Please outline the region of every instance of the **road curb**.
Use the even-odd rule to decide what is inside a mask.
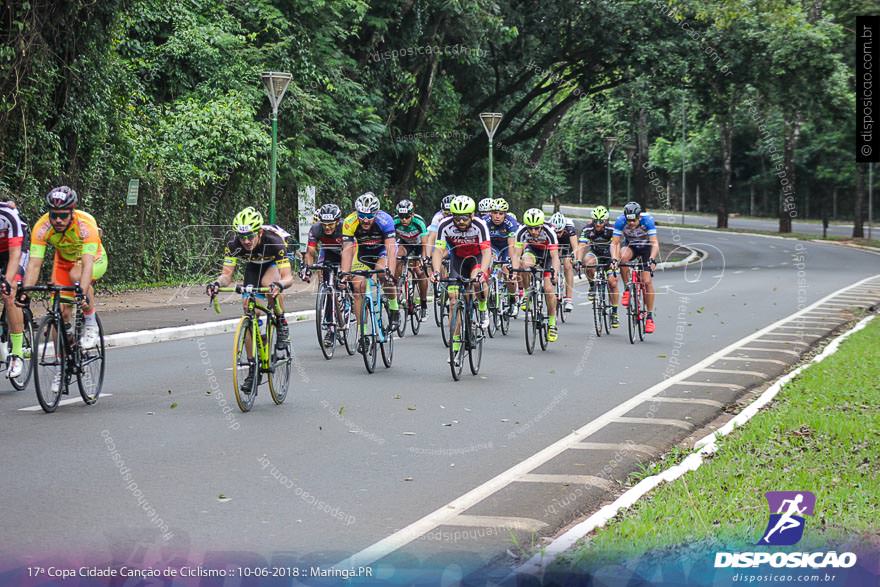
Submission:
[[[789,372],[775,380],[764,392],[721,428],[697,441],[694,445],[694,451],[680,463],[672,466],[657,474],[644,479],[625,492],[609,505],[603,507],[555,539],[543,549],[513,571],[512,575],[525,575],[540,576],[562,554],[566,552],[590,533],[604,526],[623,510],[626,510],[662,483],[674,481],[690,471],[697,470],[704,462],[704,457],[711,455],[718,451],[718,439],[743,426],[750,420],[778,394],[785,385],[809,367],[819,363],[836,352],[842,342],[854,333],[866,327],[876,316],[870,315],[860,321],[850,329],[831,340],[821,353]]]

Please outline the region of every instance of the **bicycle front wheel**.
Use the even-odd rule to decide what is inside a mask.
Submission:
[[[637,333],[639,328],[638,322],[639,318],[639,312],[635,289],[634,285],[628,285],[627,288],[629,295],[629,303],[627,307],[628,327],[628,334],[630,343],[634,344],[637,337]]]
[[[360,334],[360,348],[363,356],[365,367],[371,375],[375,370],[377,355],[377,342],[378,334],[376,330],[376,323],[373,316],[372,305],[371,300],[365,297],[363,301],[362,324],[366,325],[366,333]]]
[[[411,330],[414,336],[419,334],[421,323],[421,304],[422,302],[418,282],[417,280],[411,278],[408,283],[409,290],[408,295],[409,308],[408,308]]]
[[[81,397],[88,406],[94,404],[97,400],[102,388],[105,370],[105,354],[104,333],[100,318],[96,312],[95,317],[99,332],[97,345],[91,349],[81,349],[79,353],[79,366],[76,371],[77,383]]]
[[[603,302],[600,296],[601,286],[597,283],[594,299],[592,303],[594,326],[595,331],[598,337],[601,337],[603,333],[603,314],[605,310]]]
[[[484,333],[482,328],[480,327],[479,314],[476,308],[475,304],[471,303],[471,309],[467,322],[467,333],[469,365],[472,375],[477,375],[480,368],[482,354]]]
[[[445,302],[445,295],[444,297],[445,289],[438,283],[432,283],[433,293],[433,305],[435,321],[436,325],[440,328],[443,328],[442,317],[442,307]]]
[[[536,318],[534,312],[533,304],[529,303],[524,313],[525,339],[526,349],[528,354],[533,354],[538,333]]]
[[[336,331],[335,318],[333,310],[334,305],[333,292],[326,284],[322,283],[319,288],[316,298],[316,310],[315,319],[318,344],[325,359],[330,360],[334,355],[336,344]]]
[[[445,346],[449,347],[451,339],[449,336],[450,314],[450,310],[448,302],[448,298],[445,287],[441,292],[440,319],[440,326],[443,342]]]
[[[242,412],[247,412],[251,410],[255,400],[259,378],[254,340],[253,325],[253,318],[243,315],[236,329],[234,340],[232,369],[234,394],[239,407]],[[251,358],[248,357],[248,350],[251,350]]]
[[[339,301],[340,306],[338,306],[340,330],[344,345],[349,356],[354,355],[357,351],[357,322],[354,315],[353,304],[353,300],[350,293],[347,290],[341,297]]]
[[[43,410],[47,413],[54,412],[66,385],[66,360],[63,336],[63,329],[59,320],[53,315],[47,315],[40,322],[35,333],[34,344],[35,361],[34,366],[34,379],[37,398]]]
[[[647,313],[644,296],[644,286],[640,284],[636,289],[638,296],[638,302],[637,306],[639,319],[638,322],[639,327],[638,329],[638,333],[640,341],[644,341],[645,335],[645,329]]]
[[[18,377],[9,379],[11,383],[16,390],[20,391],[25,389],[31,377],[33,370],[34,342],[34,322],[29,310],[25,307],[24,312],[24,326],[23,331],[22,354],[23,368],[21,373]]]
[[[461,342],[463,329],[461,323],[464,318],[464,305],[463,301],[459,299],[451,309],[447,327],[448,333],[449,362],[453,378],[456,382],[460,380],[463,368],[465,345]],[[457,345],[453,343],[455,337],[456,325],[459,333],[458,338]]]
[[[272,398],[275,404],[279,405],[283,403],[287,397],[290,380],[291,367],[292,363],[292,344],[289,338],[283,349],[277,348],[277,327],[271,327],[268,344],[270,349],[269,368],[267,375],[269,391]]]
[[[610,322],[610,318],[611,306],[609,300],[609,293],[607,283],[603,281],[600,285],[598,293],[601,297],[602,315],[605,333],[610,334],[611,327]]]
[[[384,339],[380,344],[382,359],[386,368],[390,368],[393,360],[394,342],[394,338],[395,330],[390,328],[392,311],[389,307],[387,301],[384,301],[382,305],[385,311],[385,318],[382,326],[384,334]],[[406,322],[402,318],[400,322]]]

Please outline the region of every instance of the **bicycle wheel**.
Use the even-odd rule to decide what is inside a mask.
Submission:
[[[283,350],[276,347],[277,339],[277,326],[273,325],[270,329],[268,340],[270,355],[267,376],[270,394],[275,404],[279,405],[283,403],[287,397],[290,380],[291,367],[292,363],[292,344],[289,338]]]
[[[46,316],[40,321],[35,334],[34,343],[34,351],[36,355],[36,361],[34,365],[34,379],[37,398],[43,410],[48,413],[54,412],[62,394],[66,389],[66,360],[62,329],[56,317],[50,314]],[[57,391],[52,391],[52,385],[57,377],[61,381]]]
[[[489,325],[486,330],[489,337],[493,339],[498,327],[498,308],[497,285],[497,281],[493,278],[489,283],[489,292],[487,298],[487,311],[489,315]]]
[[[479,373],[482,355],[484,334],[479,322],[479,314],[474,303],[471,303],[471,312],[469,313],[466,325],[469,333],[467,338],[469,366],[473,376]]]
[[[538,329],[534,312],[534,307],[531,301],[527,304],[524,314],[525,338],[526,349],[528,354],[533,354],[538,333]]]
[[[635,288],[631,283],[627,288],[630,295],[629,304],[627,308],[628,328],[628,332],[630,343],[634,345],[638,330],[638,303],[635,292]]]
[[[556,308],[557,322],[565,323],[566,319],[563,304],[564,306],[563,298],[564,300],[565,286],[565,279],[564,274],[557,279],[556,292]]]
[[[449,311],[448,296],[446,292],[446,288],[443,288],[441,292],[442,304],[440,308],[440,326],[443,342],[446,347],[449,347],[450,340],[449,335],[449,326],[450,322],[449,317]]]
[[[640,341],[644,341],[645,335],[646,313],[646,309],[644,297],[644,286],[640,283],[636,290],[638,297],[638,315],[639,319],[638,324],[639,325],[638,332]]]
[[[24,320],[22,348],[22,354],[23,366],[21,374],[15,378],[11,378],[10,381],[14,388],[19,391],[24,390],[30,380],[33,370],[33,361],[32,361],[34,345],[34,323],[29,309],[24,308]]]
[[[353,301],[350,292],[347,291],[339,297],[341,298],[337,307],[339,314],[339,323],[342,327],[337,330],[340,333],[348,355],[354,355],[357,351],[357,323],[353,309]]]
[[[408,297],[409,303],[411,307],[407,310],[409,314],[410,326],[411,331],[414,336],[419,334],[421,323],[421,296],[417,280],[411,278],[408,285],[409,289]]]
[[[594,326],[595,331],[598,337],[601,337],[603,333],[603,319],[604,305],[600,296],[601,284],[597,283],[595,293],[594,299],[592,303]]]
[[[316,331],[319,347],[325,359],[330,360],[334,355],[336,344],[336,333],[335,318],[333,315],[333,308],[334,304],[332,291],[325,283],[321,283],[316,297],[316,312],[315,317]],[[325,344],[325,341],[330,341],[329,345]]]
[[[399,317],[396,331],[399,337],[404,337],[406,331],[406,327],[409,311],[410,300],[408,296],[410,292],[408,286],[410,281],[407,276],[408,274],[405,270],[397,284],[398,302],[399,312],[403,315]]]
[[[432,283],[433,297],[433,307],[436,326],[443,329],[442,316],[442,306],[445,301],[443,298],[445,292],[445,288],[439,283]]]
[[[392,310],[388,306],[388,302],[384,300],[382,306],[383,306],[385,313],[383,324],[379,327],[383,328],[384,334],[384,340],[380,344],[382,359],[386,368],[390,368],[393,360],[394,342],[394,338],[395,330],[387,327],[390,323]],[[400,320],[400,322],[404,322],[404,320]]]
[[[376,323],[373,316],[372,304],[368,296],[364,296],[362,315],[362,324],[366,325],[366,333],[360,335],[361,343],[361,351],[367,371],[372,374],[375,370],[377,354],[377,340]]]
[[[256,358],[248,358],[248,349],[254,354],[254,339],[252,335],[252,318],[244,315],[240,320],[235,332],[234,340],[232,369],[234,394],[239,407],[242,412],[249,412],[255,402],[259,377]],[[250,385],[242,389],[249,374],[251,378]]]
[[[610,334],[611,327],[610,322],[610,311],[609,294],[607,286],[607,282],[603,281],[601,284],[600,296],[601,294],[602,317],[605,333]]]
[[[78,355],[79,365],[76,371],[77,384],[83,401],[88,405],[95,404],[102,389],[105,370],[105,356],[104,333],[100,318],[96,312],[95,317],[98,328],[98,342],[95,348],[89,349],[80,349]]]
[[[546,351],[548,344],[548,334],[549,336],[547,319],[545,315],[546,309],[546,299],[543,291],[537,295],[535,317],[538,330],[537,334],[540,345],[542,351]],[[557,321],[558,319],[558,306],[557,308]]]
[[[450,342],[448,346],[449,350],[449,362],[453,378],[456,382],[460,380],[463,367],[465,347],[464,343],[460,341],[458,350],[454,350],[454,346],[451,342],[455,334],[453,329],[457,322],[462,322],[464,315],[464,303],[460,298],[453,307],[448,322],[448,338]],[[459,332],[463,332],[463,328],[459,327]],[[459,338],[463,339],[464,337],[460,335]]]

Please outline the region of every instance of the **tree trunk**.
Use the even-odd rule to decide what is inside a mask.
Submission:
[[[794,158],[801,129],[802,119],[800,112],[795,112],[792,120],[787,115],[784,121],[784,141],[783,174],[780,178],[781,190],[781,204],[779,208],[779,233],[792,233],[792,219],[798,215],[796,200],[796,174]]]
[[[644,202],[650,197],[647,173],[644,166],[648,161],[649,146],[648,141],[648,134],[649,130],[647,120],[647,112],[644,108],[639,110],[636,125],[636,151],[634,159],[634,164],[633,193],[636,200]]]
[[[865,168],[866,164],[862,163],[856,163],[856,187],[854,211],[854,215],[853,238],[864,238],[864,223],[866,195],[866,184],[865,177],[866,173]]]
[[[717,228],[728,228],[728,200],[730,189],[730,183],[732,175],[732,142],[733,130],[730,118],[726,118],[720,125],[722,148],[722,182],[717,205]]]

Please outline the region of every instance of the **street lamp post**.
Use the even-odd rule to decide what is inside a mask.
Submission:
[[[631,172],[632,160],[636,150],[636,145],[627,145],[623,148],[626,154],[627,170],[627,197],[628,201],[632,201],[631,192]]]
[[[611,182],[610,165],[611,157],[617,143],[617,138],[609,136],[602,139],[607,157],[606,163],[607,177],[607,207],[611,209]]]
[[[489,160],[488,185],[488,198],[493,198],[493,137],[498,128],[503,117],[502,113],[482,112],[479,116],[484,129],[488,138]]]
[[[288,73],[270,71],[261,73],[261,77],[272,107],[272,114],[271,118],[272,124],[271,167],[271,187],[269,217],[269,223],[275,223],[276,215],[276,188],[277,166],[277,133],[278,107],[292,78],[292,74]]]

